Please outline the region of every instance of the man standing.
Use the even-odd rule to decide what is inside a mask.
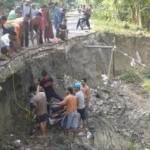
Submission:
[[[75,95],[78,101],[78,109],[77,109],[80,114],[82,121],[82,126],[84,129],[85,125],[86,118],[85,109],[85,102],[84,93],[83,93],[81,89],[80,91],[81,85],[81,83],[80,82],[76,82],[74,85],[75,91],[76,92]]]
[[[78,112],[77,111],[77,107],[78,103],[77,99],[74,95],[73,90],[74,89],[70,87],[68,88],[67,89],[67,94],[65,98],[62,102],[58,103],[58,105],[62,106],[66,106],[66,110],[64,122],[62,124],[64,125],[62,126],[66,128],[68,132],[69,132],[72,128],[74,132],[74,134],[76,130],[74,129],[77,129],[79,126],[79,122],[80,116]]]
[[[90,94],[90,89],[87,83],[87,79],[85,78],[82,80],[81,89],[83,91],[85,99],[85,103],[86,107],[89,107],[91,97]]]
[[[24,4],[23,3],[22,13],[22,17],[25,17],[27,15],[31,15],[31,9],[30,0],[26,0]]]
[[[39,85],[37,88],[37,91],[36,88],[30,88],[30,92],[34,94],[32,98],[31,99],[30,103],[32,107],[31,107],[33,111],[36,115],[36,120],[37,124],[39,124],[41,132],[43,136],[47,136],[48,132],[47,131],[47,122],[48,118],[47,109],[47,103],[46,96],[43,90]]]
[[[90,20],[92,9],[91,11],[92,7],[93,6],[87,6],[85,10],[85,18],[86,24],[89,29],[91,29],[90,23],[89,18]]]
[[[59,6],[58,8],[58,3],[55,3],[54,12],[53,13],[54,25],[56,32],[56,37],[58,37],[59,29],[59,27],[61,23],[61,14]]]
[[[22,25],[22,31],[21,35],[22,33],[21,40],[21,46],[24,47],[22,46],[28,47],[29,45],[29,34],[30,26],[29,22],[30,18],[30,15],[26,15],[23,20]]]

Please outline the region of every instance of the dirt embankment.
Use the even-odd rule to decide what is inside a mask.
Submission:
[[[66,84],[66,76],[69,76],[74,79],[80,80],[84,77],[88,77],[90,86],[94,89],[97,89],[100,96],[100,98],[96,98],[93,94],[93,99],[89,124],[93,124],[96,131],[95,138],[95,145],[98,150],[101,146],[105,150],[110,150],[112,146],[116,150],[129,149],[126,143],[133,141],[146,147],[150,147],[149,127],[148,123],[149,119],[148,113],[144,113],[139,107],[140,98],[135,96],[134,92],[129,94],[128,90],[123,89],[121,85],[116,88],[112,88],[104,90],[98,88],[102,86],[101,74],[108,74],[108,68],[110,60],[111,49],[100,48],[98,47],[90,48],[91,45],[98,45],[104,46],[109,45],[113,45],[113,40],[116,36],[116,48],[114,65],[115,65],[114,71],[118,73],[130,68],[131,59],[118,51],[121,51],[137,59],[136,51],[138,51],[141,58],[142,62],[149,66],[148,55],[149,57],[149,39],[144,37],[126,37],[122,35],[116,35],[108,33],[103,33],[101,34],[97,33],[89,35],[86,37],[77,37],[67,42],[51,48],[40,48],[33,51],[25,51],[23,55],[19,56],[3,67],[0,71],[0,81],[2,89],[0,93],[0,106],[1,110],[0,121],[4,123],[0,125],[0,133],[3,134],[4,129],[9,129],[12,131],[10,127],[15,127],[13,121],[14,113],[12,112],[21,111],[16,107],[14,107],[16,103],[23,104],[27,102],[28,86],[30,85],[33,78],[40,78],[41,70],[46,69],[56,82],[57,88],[62,94]],[[85,146],[86,141],[84,139],[81,146],[78,140],[74,144],[86,148],[89,146]],[[61,134],[61,138],[63,138],[63,134]],[[110,142],[110,145],[105,144]],[[100,142],[102,145],[98,146]],[[57,134],[51,134],[57,136]],[[55,143],[58,139],[56,139]]]

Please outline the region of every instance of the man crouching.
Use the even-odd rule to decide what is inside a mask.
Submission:
[[[40,128],[41,133],[43,136],[47,136],[48,134],[47,119],[48,121],[47,105],[47,101],[45,93],[43,89],[39,86],[37,86],[37,91],[36,88],[32,88],[32,90],[35,90],[31,92],[34,93],[34,94],[30,102],[32,106],[33,113],[35,113],[36,117],[36,121]]]

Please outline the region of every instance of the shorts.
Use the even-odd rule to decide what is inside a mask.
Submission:
[[[77,112],[71,112],[73,113],[69,113],[67,116],[66,115],[62,121],[62,127],[69,129],[72,128],[74,129],[79,128],[80,122],[80,114]]]
[[[86,120],[86,115],[85,108],[81,109],[78,109],[78,111],[80,114],[81,118],[83,121]]]
[[[44,115],[37,116],[36,119],[36,123],[40,123],[44,122],[48,120],[48,114],[42,114]]]

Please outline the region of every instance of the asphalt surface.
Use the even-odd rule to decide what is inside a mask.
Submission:
[[[91,31],[93,30],[90,30],[85,28],[84,30],[81,30],[79,27],[77,31],[76,29],[76,26],[79,18],[80,16],[80,14],[76,11],[72,11],[68,13],[67,14],[67,25],[69,32],[68,38],[69,36],[69,38],[86,35],[93,32]],[[92,25],[91,23],[91,27],[92,29]]]

